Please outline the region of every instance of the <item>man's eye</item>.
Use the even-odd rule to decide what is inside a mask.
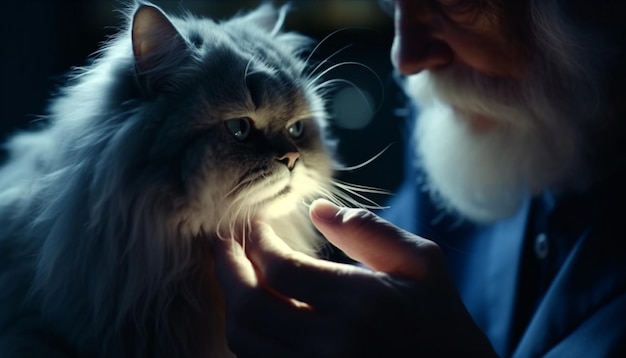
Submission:
[[[443,15],[459,25],[473,27],[478,26],[478,24],[484,22],[482,20],[491,19],[493,14],[495,13],[489,4],[483,0],[435,0],[440,11]]]
[[[476,0],[438,0],[440,8],[448,15],[460,15],[469,14],[475,11],[479,6],[479,2]]]

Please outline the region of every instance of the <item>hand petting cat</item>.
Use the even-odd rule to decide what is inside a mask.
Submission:
[[[495,356],[490,344],[469,316],[449,277],[439,248],[435,243],[404,231],[365,210],[340,208],[324,200],[318,200],[311,205],[310,216],[317,229],[333,244],[368,268],[319,260],[292,250],[264,223],[257,222],[244,248],[231,240],[218,242],[215,249],[217,274],[227,301],[227,332],[230,348],[240,357],[268,356],[279,357],[455,356]]]

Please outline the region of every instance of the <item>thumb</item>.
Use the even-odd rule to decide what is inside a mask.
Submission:
[[[433,242],[412,234],[401,229],[367,210],[359,209],[340,208],[324,199],[318,199],[311,204],[310,215],[312,221],[319,231],[332,243],[353,259],[362,263],[374,270],[406,278],[421,280],[428,276],[431,263],[442,260],[441,253],[438,246]]]

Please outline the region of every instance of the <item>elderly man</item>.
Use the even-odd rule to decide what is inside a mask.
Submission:
[[[286,248],[267,225],[259,223],[243,255],[239,247],[219,246],[217,268],[229,304],[227,322],[232,349],[242,356],[333,357],[369,356],[392,357],[450,356],[563,357],[623,357],[626,349],[626,244],[621,212],[626,199],[625,94],[623,90],[626,23],[622,19],[626,6],[619,0],[399,0],[386,2],[393,7],[396,29],[391,61],[405,78],[404,89],[417,105],[417,118],[407,178],[386,216],[407,232],[365,211],[337,207],[319,200],[311,208],[311,219],[327,239],[365,266],[348,266],[305,257]]]

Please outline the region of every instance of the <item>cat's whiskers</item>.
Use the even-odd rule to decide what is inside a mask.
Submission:
[[[336,51],[327,57],[319,63],[309,72],[309,76],[311,76],[315,74],[324,64],[329,63],[331,59],[342,52],[346,49],[352,46],[352,44],[349,44]],[[310,54],[308,59],[307,57],[307,64],[310,58]]]
[[[323,71],[316,75],[314,73],[310,73],[307,79],[314,83],[319,83],[320,79],[332,71],[343,66],[353,65],[367,69],[370,72],[375,75],[380,84],[383,88],[383,82],[373,69],[367,65],[359,62],[353,61],[345,61],[333,65],[327,68]],[[309,77],[314,75],[316,77]]]
[[[238,183],[229,191],[225,194],[223,198],[226,199],[235,194],[237,194],[248,188],[255,182],[257,178],[251,178],[250,179],[248,175],[245,175],[243,180],[242,180]]]
[[[246,206],[246,214],[245,216],[246,220],[244,221],[243,230],[243,234],[242,243],[241,243],[244,253],[246,250],[246,246],[247,236],[250,231],[251,231],[252,227],[252,221],[253,213],[252,206]]]
[[[347,84],[358,92],[362,99],[365,105],[370,106],[371,106],[370,101],[361,88],[351,81],[344,79],[333,79],[324,82],[319,85],[316,89],[319,91],[331,86],[337,83],[343,83]],[[376,109],[372,111],[378,111],[378,108],[376,108]]]
[[[350,183],[336,179],[331,179],[330,183],[331,187],[319,187],[317,190],[319,194],[336,204],[342,206],[350,206],[368,209],[385,209],[386,207],[380,205],[363,194],[389,195],[393,194],[386,190],[374,187]],[[335,171],[350,171],[362,168],[376,160],[392,146],[389,144],[375,155],[361,163],[349,167],[337,165],[334,168]]]
[[[370,102],[367,97],[363,92],[361,88],[351,81],[346,79],[338,78],[322,81],[322,78],[330,72],[338,69],[344,66],[357,66],[365,69],[373,75],[381,89],[381,95],[377,105],[373,112],[377,112],[383,104],[384,93],[385,94],[383,81],[380,77],[372,68],[365,64],[354,61],[345,61],[333,65],[316,74],[317,71],[321,65],[316,66],[307,76],[311,87],[313,87],[315,91],[323,95],[328,88],[336,84],[341,83],[347,84],[351,87],[357,90],[366,104],[370,105]]]
[[[358,192],[381,194],[379,195],[390,195],[390,192],[380,189],[372,187],[366,187],[354,185],[346,183],[338,183],[334,182],[330,182],[333,186],[329,188],[320,188],[318,191],[321,196],[339,206],[354,207],[376,210],[388,208],[380,205],[373,200]]]
[[[231,235],[236,232],[234,231],[237,219],[243,207],[245,207],[241,201],[243,200],[242,196],[237,196],[232,200],[231,200],[226,209],[220,217],[217,223],[216,228],[216,234],[219,238],[224,240],[229,238],[223,236],[224,234],[223,228],[226,224],[226,234]],[[224,196],[224,199],[226,199],[236,191],[240,193],[242,187],[247,185],[248,187],[251,185],[251,181],[244,181],[239,183]]]
[[[330,63],[333,58],[354,45],[350,43],[335,51],[315,65],[315,67],[306,74],[305,78],[318,90],[322,89],[328,85],[341,82],[347,83],[356,88],[362,93],[355,84],[346,80],[345,81],[337,80],[325,81],[321,84],[320,81],[325,75],[334,70],[343,66],[350,65],[360,66],[366,69],[375,76],[381,88],[384,88],[383,82],[375,71],[370,67],[362,63],[351,61],[346,61],[333,64],[329,67],[319,73],[318,72],[324,65]],[[310,63],[312,58],[325,43],[331,38],[341,32],[358,29],[365,30],[372,30],[361,27],[345,27],[332,32],[319,41],[304,61],[306,65],[304,68],[307,68]],[[380,103],[377,109],[380,107]],[[380,102],[382,105],[382,100]]]
[[[371,163],[375,160],[377,159],[389,149],[393,144],[394,143],[391,143],[381,150],[376,154],[370,158],[361,163],[351,166],[347,167],[339,165],[335,165],[333,169],[337,171],[350,171],[354,170],[359,169]]]
[[[314,54],[318,51],[320,47],[332,37],[341,32],[351,29],[350,27],[345,27],[347,28],[341,28],[336,30],[325,36],[321,41],[320,40],[309,54],[305,60],[305,64],[309,64],[310,61]],[[322,61],[322,63],[326,62],[331,58],[340,52],[349,47],[353,45],[351,43],[340,50],[327,57],[326,59]]]
[[[223,196],[224,199],[226,199],[237,192],[239,192],[242,187],[247,184],[249,185],[250,183],[250,181],[243,181],[234,186],[234,187]]]
[[[388,208],[380,205],[373,200],[360,193],[363,193],[385,195],[391,195],[390,191],[374,187],[364,186],[343,182],[338,180],[334,180],[330,183],[334,186],[330,190],[332,194],[338,195],[353,205],[363,208],[372,209],[383,209]]]

